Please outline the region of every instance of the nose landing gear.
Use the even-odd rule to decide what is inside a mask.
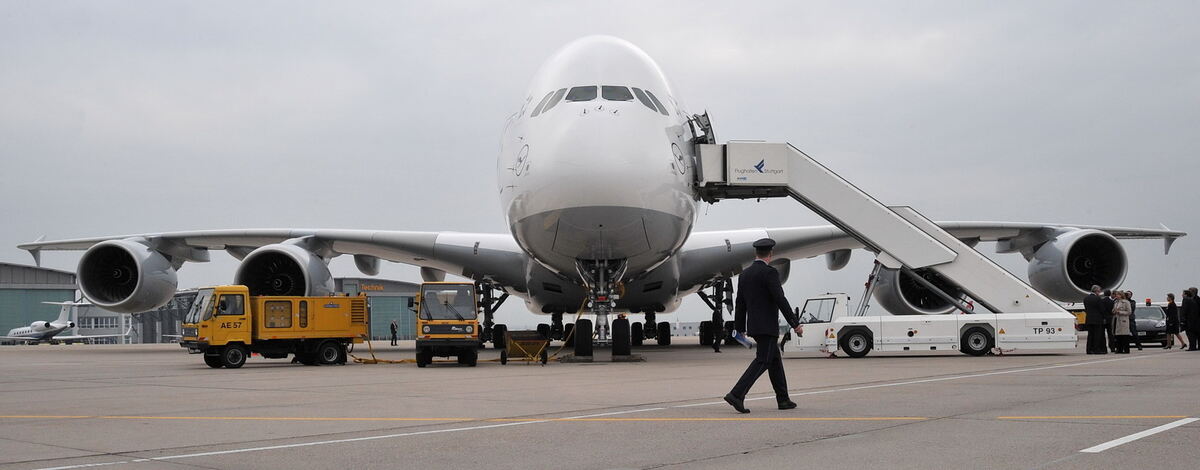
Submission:
[[[616,287],[623,277],[627,265],[624,260],[582,260],[577,263],[577,268],[589,291],[588,296],[587,307],[596,318],[595,330],[579,328],[580,324],[591,326],[589,322],[582,320],[576,325],[576,337],[574,341],[575,353],[577,357],[592,356],[592,344],[612,344],[613,356],[629,356],[631,346],[630,325],[628,320],[623,318],[615,320],[610,325],[609,318],[619,297]],[[594,341],[588,336],[594,336]]]

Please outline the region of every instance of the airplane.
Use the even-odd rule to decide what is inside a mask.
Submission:
[[[505,327],[492,321],[495,308],[511,295],[522,299],[531,312],[550,315],[552,337],[563,338],[563,315],[577,315],[576,331],[605,333],[610,313],[643,314],[646,326],[618,318],[610,327],[633,334],[613,335],[613,350],[650,338],[669,345],[670,324],[656,321],[657,314],[674,312],[690,294],[716,299],[708,332],[720,331],[731,302],[732,279],[754,260],[753,241],[767,236],[777,241],[773,263],[786,281],[791,261],[825,256],[829,269],[842,269],[862,242],[833,226],[788,227],[693,231],[701,199],[696,174],[697,142],[713,140],[709,118],[687,112],[661,69],[648,54],[628,41],[609,36],[587,36],[564,45],[539,68],[519,106],[505,121],[497,164],[497,187],[509,233],[481,233],[349,230],[339,229],[241,229],[164,232],[35,242],[18,245],[31,253],[38,264],[42,250],[85,250],[78,263],[78,283],[83,295],[101,307],[120,312],[141,312],[167,303],[177,288],[176,272],[187,262],[208,262],[211,250],[224,250],[240,261],[233,282],[248,286],[253,295],[327,295],[334,290],[328,262],[339,255],[352,255],[358,270],[376,276],[381,260],[418,266],[425,281],[443,280],[448,272],[474,280],[482,289],[485,340]],[[995,242],[999,253],[1021,253],[1030,263],[1030,283],[1047,296],[1059,301],[1080,301],[1092,283],[1113,289],[1124,281],[1128,260],[1118,239],[1163,239],[1166,247],[1187,233],[1170,230],[1063,224],[995,222],[937,222],[943,229],[972,246],[981,241]],[[882,270],[874,296],[892,314],[937,314],[955,311],[955,306],[898,270]],[[590,355],[592,341],[574,341],[577,355]]]
[[[127,337],[131,330],[131,326],[124,334],[96,335],[60,335],[63,331],[75,327],[75,323],[69,320],[71,309],[83,305],[89,305],[88,303],[74,302],[43,302],[44,304],[61,306],[58,318],[53,321],[35,321],[27,327],[20,327],[11,329],[6,336],[0,336],[0,341],[23,342],[36,345],[42,342],[58,343],[62,342],[71,343],[79,341],[102,338]]]

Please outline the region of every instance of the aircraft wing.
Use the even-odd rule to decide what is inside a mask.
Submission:
[[[44,250],[85,250],[102,241],[130,239],[138,240],[174,260],[200,262],[208,261],[208,250],[222,249],[239,259],[261,246],[302,238],[311,246],[320,246],[322,256],[355,255],[356,261],[378,259],[435,269],[478,280],[487,279],[504,286],[524,291],[526,256],[511,235],[474,233],[307,229],[243,229],[188,231],[138,234],[49,241],[40,240],[17,246],[30,252],[40,264],[40,252]]]
[[[697,287],[721,277],[729,277],[738,273],[754,259],[754,251],[751,245],[758,238],[769,237],[777,241],[774,253],[775,260],[801,260],[826,254],[829,269],[840,269],[849,259],[851,250],[863,248],[862,244],[832,225],[824,226],[790,227],[698,232],[692,234],[681,250],[681,290]],[[946,221],[937,224],[971,246],[981,241],[996,241],[998,253],[1020,252],[1032,249],[1063,234],[1078,230],[1096,230],[1105,232],[1119,239],[1163,239],[1165,252],[1169,252],[1171,244],[1187,233],[1166,228],[1154,229],[1084,225],[1035,223]]]

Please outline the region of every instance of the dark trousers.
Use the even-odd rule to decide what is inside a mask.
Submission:
[[[1117,341],[1115,331],[1115,321],[1109,320],[1106,324],[1106,332],[1108,336],[1108,348],[1114,352],[1118,351],[1117,350]]]
[[[1142,350],[1143,346],[1140,337],[1136,328],[1136,321],[1131,318],[1130,323],[1131,336],[1130,338],[1131,344],[1135,344],[1138,350]]]
[[[394,346],[398,345],[397,340],[397,334],[393,332],[392,334],[391,332],[391,345]]]
[[[1193,327],[1189,327],[1186,333],[1189,345],[1188,350],[1196,350],[1200,349],[1200,333],[1199,329]]]
[[[1129,335],[1117,335],[1116,338],[1117,345],[1116,346],[1116,352],[1118,353],[1125,354],[1130,352],[1129,348],[1131,336]]]
[[[787,384],[780,350],[778,344],[778,337],[771,335],[754,335],[756,356],[731,391],[732,395],[740,399],[744,399],[749,390],[763,373],[767,372],[778,401],[782,402],[788,400]]]
[[[1088,336],[1086,346],[1086,352],[1089,354],[1106,354],[1108,349],[1106,336],[1107,330],[1104,324],[1086,324]]]

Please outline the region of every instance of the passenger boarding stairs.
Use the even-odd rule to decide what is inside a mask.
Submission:
[[[726,199],[792,197],[862,243],[869,250],[877,254],[877,260],[883,267],[903,271],[952,304],[964,307],[961,299],[954,298],[913,271],[928,268],[960,288],[975,302],[994,313],[1066,313],[1057,303],[1042,295],[1029,285],[955,237],[910,207],[886,206],[790,144],[747,141],[736,141],[723,144],[698,143],[696,182],[703,200],[710,202]]]

